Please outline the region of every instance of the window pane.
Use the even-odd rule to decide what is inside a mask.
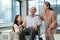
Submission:
[[[57,0],[57,11],[56,9],[57,13],[58,14],[60,15],[60,0]]]
[[[60,0],[57,0],[57,8],[56,12],[57,10],[57,14],[58,26],[58,30],[60,30]]]
[[[0,22],[3,22],[2,17],[3,17],[2,10],[2,0],[0,0]]]
[[[16,13],[19,14],[20,14],[20,4],[17,0],[16,2]]]
[[[13,0],[2,0],[2,11],[1,16],[3,17],[0,18],[2,21],[3,22],[11,22],[11,1]]]

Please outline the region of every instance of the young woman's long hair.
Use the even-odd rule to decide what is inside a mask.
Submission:
[[[44,5],[45,3],[48,7],[49,5],[49,10],[50,10],[54,11],[53,10],[51,7],[50,3],[48,2],[44,2]]]
[[[20,15],[16,15],[14,20],[14,24],[13,25],[15,24],[19,26],[18,21],[17,20],[18,16],[20,16]],[[14,33],[15,31],[13,26],[13,28]],[[19,24],[22,24],[22,20],[21,23]]]
[[[14,24],[18,25],[19,27],[18,21],[17,20],[18,16],[20,16],[20,15],[16,15],[15,17]],[[22,24],[22,21],[19,23]]]

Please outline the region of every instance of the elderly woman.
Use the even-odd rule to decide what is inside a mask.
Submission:
[[[50,7],[50,3],[48,2],[44,2],[43,6],[44,8],[44,12],[42,14],[41,19],[45,22],[46,26],[45,34],[46,40],[54,40],[53,34],[53,30],[54,32],[57,27],[57,23],[55,11]]]

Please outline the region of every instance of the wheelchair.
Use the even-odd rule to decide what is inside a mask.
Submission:
[[[33,40],[42,40],[44,39],[40,36],[43,34],[40,34],[40,26],[38,29],[38,33],[39,34],[35,35],[35,39]],[[25,38],[25,40],[30,40],[30,35],[26,35]]]

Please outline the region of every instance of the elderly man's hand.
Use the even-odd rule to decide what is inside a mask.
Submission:
[[[32,28],[35,30],[37,30],[37,25],[36,25]]]

